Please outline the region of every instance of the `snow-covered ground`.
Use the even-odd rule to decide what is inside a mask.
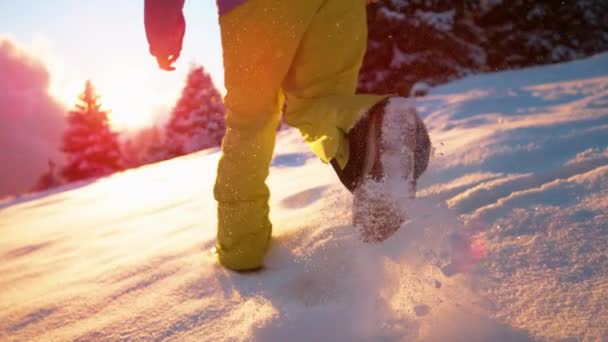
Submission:
[[[0,204],[0,339],[4,341],[182,340],[203,341],[447,341],[608,340],[608,54],[573,63],[472,77],[431,90],[430,96],[418,101],[418,108],[428,125],[436,150],[429,170],[420,181],[418,199],[405,205],[412,218],[392,237],[381,245],[363,245],[350,223],[351,198],[329,168],[312,157],[294,130],[280,133],[270,178],[274,242],[264,271],[252,274],[235,274],[218,267],[209,251],[214,243],[216,220],[211,192],[218,152],[208,151],[48,193]]]

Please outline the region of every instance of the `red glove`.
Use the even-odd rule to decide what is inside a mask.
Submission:
[[[183,38],[185,31],[185,20],[182,12],[184,3],[184,0],[145,0],[144,7],[144,20],[147,38],[150,48],[150,53],[156,57],[159,67],[162,69],[170,71],[176,69],[171,65],[179,58],[181,51]]]

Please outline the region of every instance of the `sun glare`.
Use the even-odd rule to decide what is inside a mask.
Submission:
[[[135,130],[152,125],[154,124],[153,107],[151,100],[153,96],[141,90],[135,91],[126,87],[116,86],[108,87],[103,89],[99,88],[100,99],[104,109],[109,110],[109,117],[110,123],[116,130]]]
[[[141,85],[133,85],[133,82],[116,81],[112,82],[101,80],[102,81],[91,80],[100,98],[99,99],[103,109],[108,111],[108,116],[109,122],[113,129],[117,131],[135,131],[155,124],[157,120],[157,110],[160,106],[164,106],[165,99],[160,99],[155,95],[153,90],[141,87]],[[77,102],[78,96],[82,93],[84,85],[84,82],[65,84],[61,87],[52,87],[51,94],[69,110],[72,109]]]

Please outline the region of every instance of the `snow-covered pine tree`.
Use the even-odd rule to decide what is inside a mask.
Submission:
[[[579,0],[575,1],[527,0],[380,0],[378,3],[368,6],[369,41],[367,54],[361,71],[358,91],[366,93],[392,93],[409,94],[412,86],[421,80],[431,86],[473,73],[502,70],[565,61],[588,56],[608,49],[608,0]]]
[[[49,168],[47,172],[43,173],[39,178],[35,184],[30,190],[30,192],[38,192],[47,190],[59,186],[62,182],[60,178],[56,173],[55,170],[56,165],[54,161],[50,160],[49,159],[48,164]]]
[[[68,113],[68,127],[63,137],[62,146],[62,151],[66,154],[67,162],[61,173],[67,181],[73,181],[107,175],[123,169],[122,155],[116,132],[112,132],[108,124],[107,111],[101,109],[98,96],[91,82],[87,81],[83,92],[79,97],[79,103],[75,104],[75,109]]]
[[[154,125],[140,130],[125,141],[123,145],[123,153],[129,167],[136,167],[157,162],[168,158],[165,150],[163,134],[158,126]]]
[[[608,0],[588,0],[566,1],[511,0],[509,1],[485,1],[479,8],[475,21],[486,36],[484,47],[487,53],[489,70],[496,70],[533,65],[567,61],[591,55],[606,50],[608,46]]]
[[[370,93],[398,93],[404,95],[410,94],[411,88],[416,82],[423,81],[431,85],[441,83],[451,78],[462,76],[485,68],[486,56],[481,44],[484,38],[483,32],[479,31],[471,17],[470,1],[459,0],[382,0],[375,4],[368,6],[368,25],[369,29],[368,48],[360,76],[359,91]]]
[[[178,156],[220,145],[225,131],[225,108],[220,95],[213,83],[211,78],[201,65],[193,68],[189,73],[181,96],[173,110],[170,119],[165,128],[167,150],[170,157]]]
[[[151,129],[150,134],[147,138],[146,144],[141,159],[142,164],[149,164],[158,162],[164,160],[168,159],[167,153],[165,149],[165,138],[161,128],[155,125]]]

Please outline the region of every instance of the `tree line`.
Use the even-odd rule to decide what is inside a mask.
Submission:
[[[126,169],[173,158],[220,145],[225,131],[225,109],[219,92],[202,66],[190,69],[180,97],[171,112],[169,120],[161,127],[153,126],[143,130],[131,138],[125,139],[112,129],[108,119],[109,111],[102,108],[102,104],[92,82],[86,81],[83,92],[78,96],[78,100],[73,109],[67,113],[67,128],[63,135],[61,149],[65,156],[65,163],[59,166],[51,159],[48,164],[49,170],[41,175],[31,191],[42,191],[65,183],[106,176]]]

